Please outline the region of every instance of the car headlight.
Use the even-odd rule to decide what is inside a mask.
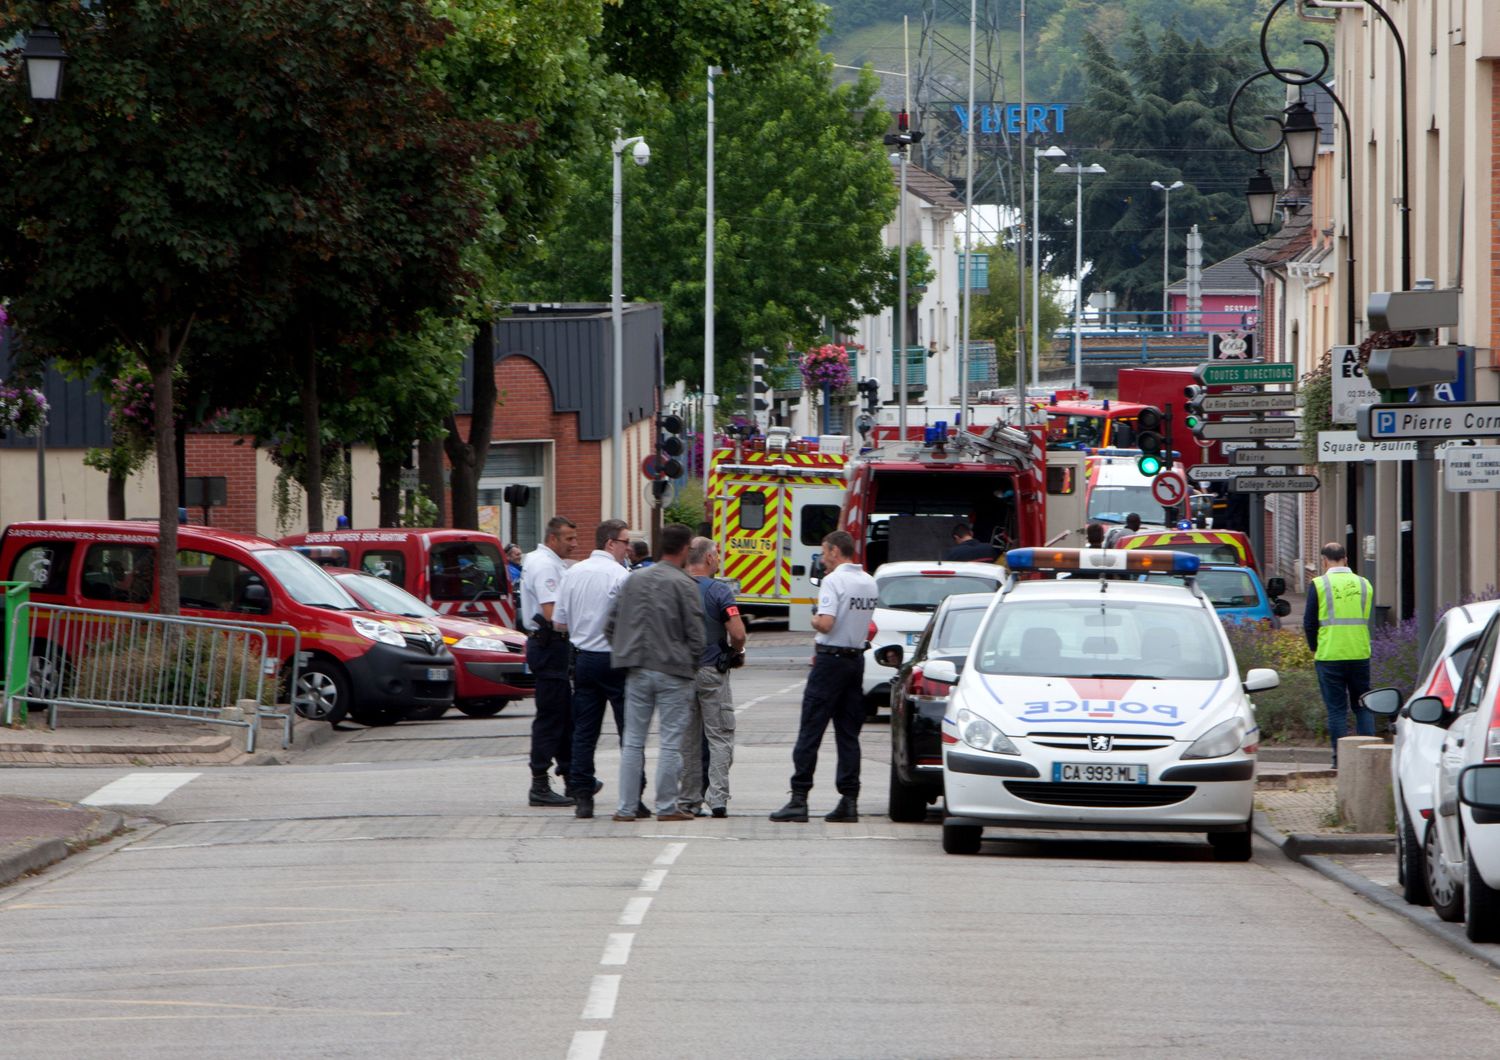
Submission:
[[[1217,725],[1201,736],[1181,755],[1185,759],[1204,759],[1224,756],[1232,753],[1239,748],[1246,731],[1246,721],[1241,718],[1234,718]]]
[[[480,651],[505,652],[512,652],[513,650],[505,641],[499,638],[481,635],[468,635],[459,640],[454,646],[457,649]]]
[[[983,718],[966,709],[961,709],[956,716],[960,737],[964,743],[977,749],[999,754],[1020,755],[1019,749],[995,726]]]
[[[352,620],[355,631],[370,640],[385,644],[397,646],[404,646],[406,642],[402,634],[397,630],[385,623],[370,619],[356,617]]]

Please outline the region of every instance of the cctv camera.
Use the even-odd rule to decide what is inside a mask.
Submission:
[[[640,166],[644,166],[648,164],[650,159],[650,149],[646,142],[643,140],[637,142],[633,147],[632,152],[632,156],[635,163]]]

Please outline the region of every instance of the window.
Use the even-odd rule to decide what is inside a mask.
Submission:
[[[934,651],[950,651],[955,650],[967,652],[988,609],[974,607],[950,610],[945,617],[942,628],[938,630],[934,638]]]
[[[893,576],[878,580],[878,606],[905,611],[932,612],[950,595],[970,593],[992,593],[1000,588],[999,580],[979,577],[946,575],[939,577],[926,577],[919,574]]]
[[[433,546],[430,553],[431,595],[434,600],[473,600],[498,596],[504,589],[504,561],[498,546],[485,541],[465,542],[440,543]]]
[[[11,580],[31,583],[31,592],[39,594],[61,594],[65,592],[74,546],[73,542],[49,542],[28,547],[18,555],[10,573]]]
[[[130,603],[148,603],[153,596],[155,573],[155,547],[111,543],[91,545],[83,561],[81,593],[85,598]]]
[[[184,608],[257,614],[269,611],[269,595],[261,575],[233,559],[207,552],[194,550],[179,550],[178,555],[178,577],[180,601]],[[251,586],[260,586],[260,592],[249,592]]]
[[[838,522],[840,507],[836,505],[806,505],[801,509],[799,523],[799,540],[802,545],[819,546],[826,535],[838,529]]]
[[[738,525],[741,531],[752,531],[762,529],[766,522],[766,495],[758,491],[745,491],[740,496]]]
[[[1229,674],[1217,621],[1199,608],[1140,602],[1104,601],[1094,596],[1089,600],[1008,602],[997,609],[973,655],[978,669],[983,673],[1077,678],[1102,676],[1150,679],[1222,680]]]
[[[400,551],[371,550],[364,553],[360,562],[360,570],[365,573],[403,587],[407,586],[404,555]]]
[[[1476,709],[1480,704],[1488,679],[1496,648],[1497,633],[1500,629],[1500,621],[1492,617],[1480,643],[1480,647],[1472,654],[1464,680],[1465,686],[1455,701],[1457,712],[1462,713]]]
[[[548,459],[548,443],[528,442],[524,443],[492,443],[488,449],[484,468],[478,484],[478,501],[480,505],[498,507],[500,517],[499,536],[509,543],[512,539],[528,553],[543,541],[545,493]],[[514,506],[504,501],[504,488],[510,484],[530,486],[532,493],[529,503],[523,506]]]

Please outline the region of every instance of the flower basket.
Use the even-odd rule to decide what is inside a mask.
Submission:
[[[12,386],[0,380],[0,437],[11,430],[23,435],[37,435],[47,423],[49,405],[41,391],[33,388]]]
[[[841,393],[852,388],[853,379],[846,349],[843,345],[827,344],[805,352],[799,364],[799,369],[807,389],[819,391],[825,388],[831,393]]]

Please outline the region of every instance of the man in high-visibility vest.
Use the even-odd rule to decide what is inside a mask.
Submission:
[[[1369,622],[1373,607],[1373,591],[1370,582],[1348,568],[1345,547],[1331,542],[1321,549],[1324,573],[1311,581],[1303,621],[1305,636],[1315,655],[1315,667],[1321,692],[1328,714],[1328,728],[1333,747],[1333,766],[1337,768],[1338,740],[1348,734],[1348,713],[1353,710],[1357,735],[1374,735],[1374,716],[1359,704],[1359,697],[1369,689],[1371,644]]]

